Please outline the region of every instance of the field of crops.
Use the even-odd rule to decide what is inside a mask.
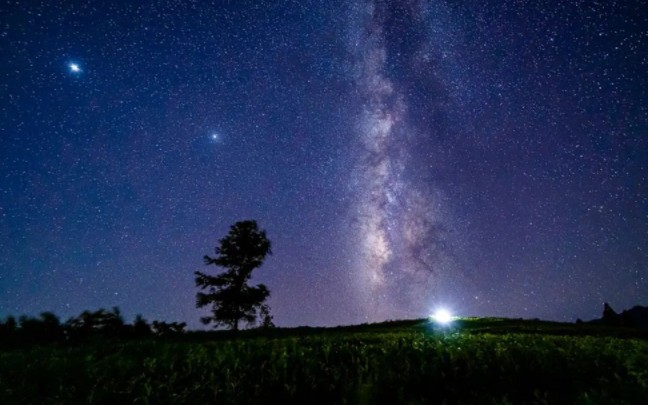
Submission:
[[[44,346],[0,351],[0,404],[27,403],[265,403],[277,401],[308,403],[600,403],[643,403],[648,396],[648,340],[587,333],[566,334],[550,328],[509,332],[504,329],[480,328],[465,321],[463,328],[441,329],[420,322],[393,326],[285,332],[268,335],[240,335],[235,339],[228,335],[216,338],[161,340],[150,339],[122,342],[97,342],[74,346]],[[525,329],[525,324],[517,320],[518,329]],[[511,323],[506,329],[516,330]]]

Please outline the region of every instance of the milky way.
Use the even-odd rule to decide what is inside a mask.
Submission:
[[[409,107],[407,89],[387,74],[388,63],[395,60],[404,64],[403,69],[409,69],[421,58],[428,41],[425,30],[421,41],[411,44],[411,55],[401,55],[405,50],[391,44],[389,35],[408,34],[402,32],[423,27],[412,26],[412,22],[422,20],[422,5],[412,1],[406,4],[361,2],[356,9],[359,30],[351,36],[357,59],[356,78],[361,107],[356,130],[361,150],[355,173],[354,186],[356,201],[353,209],[360,252],[354,264],[358,272],[358,287],[367,314],[373,319],[383,319],[389,316],[413,316],[425,313],[429,301],[437,294],[436,283],[448,266],[444,230],[447,226],[447,218],[440,197],[431,182],[422,180],[427,169],[424,159],[416,158],[413,148],[421,138],[428,137],[434,128],[421,128]],[[425,95],[433,99],[439,97],[438,92]]]

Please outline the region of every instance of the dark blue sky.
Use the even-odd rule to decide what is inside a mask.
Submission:
[[[562,1],[337,1],[71,2],[11,1],[0,7],[0,317],[51,310],[65,318],[86,309],[119,306],[128,319],[141,312],[147,319],[182,320],[195,327],[202,312],[195,309],[194,270],[203,270],[202,259],[237,220],[256,219],[272,241],[274,252],[254,277],[272,290],[270,302],[277,325],[330,325],[424,316],[437,306],[446,306],[461,314],[570,320],[598,317],[606,300],[617,309],[648,303],[648,11],[645,1],[566,2]]]

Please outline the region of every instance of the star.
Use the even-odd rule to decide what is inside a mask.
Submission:
[[[212,143],[220,143],[221,139],[221,137],[218,133],[214,132],[209,135],[209,138]]]
[[[76,73],[80,73],[81,71],[81,70],[80,66],[76,63],[70,63],[68,66],[71,72]]]

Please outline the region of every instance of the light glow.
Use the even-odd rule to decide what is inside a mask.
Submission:
[[[430,316],[431,319],[440,324],[445,325],[449,324],[454,319],[452,315],[448,310],[444,309],[438,309],[434,314]]]

